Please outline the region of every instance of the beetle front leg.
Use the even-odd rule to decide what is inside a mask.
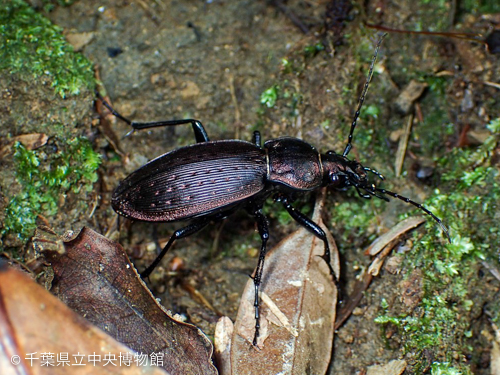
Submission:
[[[260,325],[259,300],[259,287],[261,283],[264,263],[265,258],[267,250],[266,246],[269,238],[268,221],[264,214],[262,213],[260,208],[253,213],[256,220],[258,228],[259,233],[262,241],[261,245],[261,249],[259,254],[259,258],[255,274],[253,278],[255,291],[255,298],[254,303],[256,324],[255,325],[255,332],[253,342],[253,346],[257,346],[257,340],[259,336]]]
[[[318,238],[323,241],[325,250],[323,255],[321,257],[326,263],[329,269],[329,271],[337,287],[339,286],[337,278],[335,273],[331,264],[331,256],[330,249],[326,235],[322,228],[308,217],[299,211],[294,208],[290,203],[286,197],[280,196],[278,199],[283,205],[293,219],[299,224],[314,234]]]
[[[141,278],[143,279],[147,278],[158,265],[173,244],[175,240],[189,236],[197,232],[205,227],[210,221],[204,218],[194,222],[186,227],[176,230],[171,237],[161,252],[147,269],[140,274]]]

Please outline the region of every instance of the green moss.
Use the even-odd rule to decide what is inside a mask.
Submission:
[[[500,132],[500,118],[498,118],[493,120],[486,126],[488,130],[494,134],[499,134]]]
[[[380,316],[375,319],[375,323],[384,324],[390,323],[397,327],[400,333],[404,336],[403,343],[405,353],[414,353],[415,349],[419,354],[425,349],[431,350],[439,348],[446,348],[447,356],[446,360],[453,360],[453,352],[459,348],[453,340],[451,339],[456,331],[463,332],[467,327],[464,319],[456,320],[457,313],[460,311],[460,307],[449,303],[448,299],[444,296],[438,295],[433,295],[428,297],[424,297],[421,303],[420,313],[418,316],[402,314],[398,316],[394,316],[390,314]],[[416,366],[416,372],[419,373],[419,363]]]
[[[276,84],[263,92],[260,97],[260,103],[268,108],[273,108],[276,104],[277,99],[278,101],[278,96],[279,88]]]
[[[26,240],[32,233],[37,215],[42,214],[46,216],[56,215],[59,209],[58,202],[61,196],[71,191],[77,193],[84,191],[90,191],[98,177],[96,172],[102,158],[93,150],[89,141],[84,138],[76,138],[69,141],[64,152],[60,152],[49,155],[44,154],[43,151],[32,151],[25,148],[22,144],[18,143],[14,146],[15,150],[16,176],[21,185],[21,191],[11,198],[6,209],[5,224],[1,234],[14,233],[22,240]]]
[[[460,1],[461,11],[464,13],[474,14],[478,15],[489,14],[493,14],[500,13],[500,3],[495,1],[470,0],[465,0],[461,2]]]
[[[417,77],[418,80],[422,82],[426,82],[428,85],[428,90],[440,96],[443,97],[446,95],[446,92],[448,84],[448,80],[444,77],[440,77],[433,75],[422,74],[421,76]]]
[[[278,101],[282,101],[283,105],[283,109],[288,112],[284,113],[287,117],[294,117],[298,116],[298,112],[297,107],[301,103],[302,99],[302,95],[298,92],[296,92],[296,88],[290,86],[289,82],[286,79],[281,86],[275,85],[264,91],[261,95],[260,99],[260,103],[266,108],[274,108],[278,102]],[[260,111],[260,115],[265,115],[265,109]]]
[[[379,107],[373,104],[369,104],[371,105],[363,106],[360,113],[360,118],[365,120],[372,117],[376,118],[380,115],[381,111]]]
[[[354,189],[350,189],[347,194],[343,194],[342,200],[336,203],[331,210],[331,226],[336,228],[335,232],[338,245],[341,249],[346,244],[352,243],[352,238],[365,238],[369,227],[376,225],[377,221],[377,209],[381,207],[385,202],[378,199],[363,199],[359,197]]]
[[[14,0],[0,2],[0,69],[5,70],[12,74],[18,74],[23,78],[27,80],[45,77],[49,78],[56,93],[63,97],[78,94],[83,87],[93,88],[95,81],[92,65],[83,55],[74,52],[72,47],[67,43],[62,34],[62,30],[47,19],[33,10],[27,3],[21,0]]]
[[[442,363],[438,362],[436,362],[431,365],[431,375],[461,375],[465,374],[454,367],[450,366],[450,364],[446,362]]]
[[[285,58],[283,58],[282,61],[282,70],[283,74],[289,74],[293,72],[293,63],[289,60]]]
[[[281,203],[277,202],[273,199],[269,198],[264,205],[262,210],[268,219],[272,221],[277,221],[279,225],[283,227],[296,223],[285,208]],[[313,211],[313,206],[310,202],[309,197],[304,195],[299,195],[295,201],[293,201],[293,207],[305,215],[311,218]]]
[[[449,0],[422,0],[421,3],[415,3],[415,8],[413,11],[415,14],[413,26],[408,26],[415,31],[441,31],[449,27],[449,20],[447,16],[449,15],[451,6]]]
[[[283,206],[277,203],[268,200],[263,208],[263,212],[269,220],[277,220],[281,226],[285,226],[290,225],[293,220],[286,210]]]
[[[325,49],[324,45],[320,42],[318,42],[315,44],[310,46],[306,46],[304,49],[304,57],[307,58],[311,58],[316,56],[317,54]]]
[[[496,147],[500,138],[498,131],[500,120],[496,119],[487,126],[493,133],[478,150],[456,149],[437,161],[443,172],[441,186],[452,191],[447,195],[438,190],[423,204],[441,218],[449,228],[452,239],[452,244],[445,243],[441,231],[433,220],[427,221],[427,230],[422,237],[415,241],[415,247],[404,256],[407,270],[420,269],[423,273],[424,296],[415,314],[397,314],[397,307],[379,317],[376,321],[381,324],[391,323],[398,327],[398,332],[403,338],[405,353],[416,353],[417,357],[422,356],[422,363],[418,362],[415,366],[416,371],[425,367],[423,353],[427,350],[432,350],[439,361],[453,363],[459,370],[442,363],[436,366],[435,373],[457,373],[449,371],[469,371],[463,363],[456,363],[456,359],[464,355],[468,349],[465,343],[472,335],[469,315],[476,305],[482,306],[483,302],[477,292],[471,293],[477,282],[477,261],[487,259],[492,262],[498,262],[497,250],[500,246],[500,229],[498,225],[498,203],[500,199],[500,181],[498,169],[489,165],[489,155]],[[493,318],[498,320],[498,314]]]

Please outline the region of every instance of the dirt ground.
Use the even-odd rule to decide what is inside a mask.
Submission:
[[[66,36],[77,41],[79,50],[93,63],[111,103],[123,115],[138,122],[190,117],[202,121],[211,139],[251,139],[253,130],[259,130],[265,140],[285,135],[302,138],[321,150],[343,150],[356,103],[364,82],[378,34],[364,23],[381,24],[397,29],[489,32],[500,24],[499,14],[485,15],[458,7],[455,2],[379,2],[358,3],[318,1],[233,1],[107,0],[103,1],[78,1],[68,6],[57,5],[44,15],[63,29]],[[499,115],[498,88],[483,82],[497,82],[500,75],[498,57],[486,52],[483,44],[443,37],[389,33],[382,45],[372,82],[350,155],[386,175],[392,190],[421,202],[439,187],[434,175],[431,183],[418,177],[428,169],[435,170],[438,160],[456,147],[475,147],[486,138],[485,124]],[[208,227],[200,233],[177,242],[168,257],[151,277],[151,289],[167,308],[183,315],[212,338],[218,313],[235,318],[240,294],[257,262],[259,239],[252,219],[242,211],[226,221]],[[115,148],[98,124],[91,91],[73,100],[63,116],[81,124],[71,132],[88,137],[103,158],[96,190],[82,199],[95,208],[91,216],[74,209],[49,219],[51,226],[61,232],[87,225],[120,241],[140,271],[154,259],[154,236],[164,243],[179,224],[154,225],[123,220],[120,233],[116,231],[116,215],[110,207],[110,195],[121,179],[149,160],[178,147],[194,142],[191,126],[141,131],[125,137],[131,128],[120,120],[110,124],[120,146]],[[432,362],[450,360],[476,374],[489,374],[489,345],[478,332],[490,329],[488,319],[481,311],[488,301],[499,297],[500,283],[478,265],[477,272],[484,279],[470,283],[479,287],[469,293],[481,295],[482,304],[469,318],[475,337],[462,348],[434,348],[436,352],[408,353],[393,331],[373,322],[383,311],[382,302],[401,299],[400,283],[412,272],[407,267],[400,273],[383,272],[370,286],[355,313],[337,332],[329,374],[364,374],[368,366],[404,357],[409,365],[405,373],[430,373]],[[351,231],[350,225],[339,221],[333,212],[324,213],[341,252],[343,294],[349,296],[358,275],[371,262],[362,250],[374,239],[398,222],[398,215],[413,208],[398,200],[370,207],[377,217],[360,233]],[[15,102],[33,103],[24,132],[30,132],[47,111],[56,111],[61,100],[42,88],[35,88],[2,75],[5,87],[16,86]],[[401,178],[395,177],[394,166],[399,136],[411,112],[416,118],[436,113],[435,124],[415,130],[410,140]],[[404,113],[394,104],[410,81],[425,75],[443,85],[441,98],[428,94],[432,80],[426,81],[426,91],[415,99],[420,104]],[[275,212],[270,200],[270,247],[298,226]],[[327,207],[362,199],[332,191]],[[189,293],[186,284],[200,292],[216,310],[212,311]],[[172,272],[171,258],[185,266],[182,274]],[[276,104],[261,99],[268,89],[277,95]],[[315,195],[298,202],[305,212],[311,206]],[[9,197],[9,181],[13,175],[2,181],[2,195]],[[411,367],[427,354],[429,367]],[[365,213],[344,213],[348,222]],[[6,249],[21,245],[3,240]],[[283,11],[284,7],[293,13],[300,21]],[[470,140],[460,144],[464,133]],[[14,125],[12,133],[21,134]]]

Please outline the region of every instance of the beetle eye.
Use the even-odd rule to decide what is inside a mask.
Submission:
[[[346,182],[347,180],[345,175],[336,173],[331,173],[330,176],[330,184],[335,187],[342,187],[346,186]]]

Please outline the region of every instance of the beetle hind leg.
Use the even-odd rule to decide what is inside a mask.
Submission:
[[[267,251],[267,243],[269,236],[268,222],[266,217],[259,208],[252,213],[255,218],[257,223],[258,229],[261,239],[261,249],[259,254],[259,258],[255,272],[255,274],[252,278],[254,282],[255,296],[254,302],[255,314],[255,332],[253,342],[253,346],[257,346],[257,340],[259,336],[260,332],[260,314],[259,289],[262,279],[263,269],[265,258]]]
[[[122,115],[117,111],[96,91],[96,95],[106,108],[116,117],[127,123],[129,125],[133,127],[132,133],[135,130],[167,126],[174,126],[186,124],[191,124],[194,132],[196,141],[197,143],[208,142],[209,138],[207,133],[203,125],[200,121],[193,119],[165,120],[161,121],[143,122],[137,122],[133,121],[126,117]]]
[[[142,279],[147,278],[158,265],[175,241],[178,239],[187,237],[199,231],[205,227],[210,221],[204,218],[194,222],[187,226],[179,229],[175,231],[163,249],[158,255],[150,266],[144,271],[140,275]]]

